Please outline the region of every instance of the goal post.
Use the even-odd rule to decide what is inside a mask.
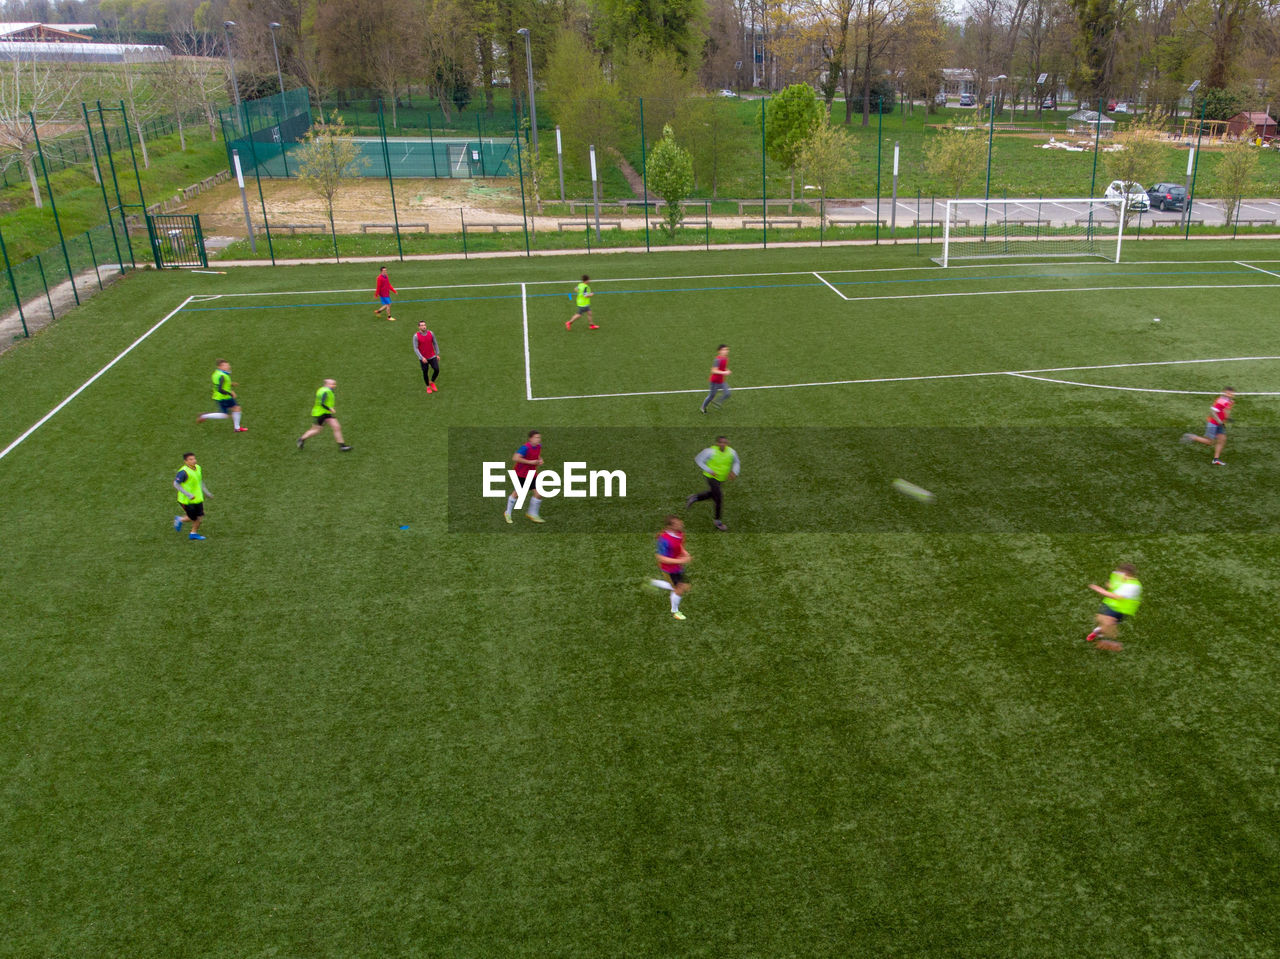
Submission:
[[[1120,262],[1126,207],[1125,199],[1081,198],[1023,199],[946,200],[942,256],[933,259],[945,268],[958,260],[1009,257],[1094,257]]]

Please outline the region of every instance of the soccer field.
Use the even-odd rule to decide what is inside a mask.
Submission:
[[[841,248],[390,264],[396,323],[373,317],[371,265],[134,274],[0,360],[0,579],[4,794],[0,831],[0,956],[584,956],[1271,956],[1280,937],[1280,663],[1277,621],[1280,446],[1280,243],[1133,243],[1121,264],[1016,260],[943,270],[904,251]],[[540,527],[481,494],[483,461],[505,461],[536,427],[549,470],[572,460],[627,473],[626,498],[545,499]],[[1085,643],[1098,599],[1088,588],[1125,560],[1138,565],[1145,601],[1114,655]],[[668,511],[686,517],[690,583],[682,623],[640,585],[654,573],[653,539]],[[693,457],[722,432],[742,457],[742,476],[725,488],[726,533],[714,530]],[[201,543],[174,532],[174,475],[191,449],[211,491]],[[1221,468],[1203,446],[1181,446],[1225,385],[1240,391]],[[229,359],[249,432],[194,418],[212,409],[208,379],[218,358]],[[324,435],[295,447],[323,378],[332,377],[349,454]],[[441,341],[440,392],[427,395],[409,339],[424,318]],[[721,411],[698,413],[717,344],[730,343],[733,395]],[[599,331],[565,330],[573,283],[590,272]],[[935,492],[931,505],[897,494],[898,477]]]

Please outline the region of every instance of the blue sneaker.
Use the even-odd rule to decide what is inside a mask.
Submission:
[[[183,516],[175,516],[173,527],[175,531],[181,531],[183,520]]]
[[[197,533],[193,532],[188,535],[188,540],[197,540],[202,541],[206,539],[206,537]]]

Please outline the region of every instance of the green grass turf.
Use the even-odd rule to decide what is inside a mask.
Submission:
[[[1178,264],[1041,264],[941,271],[901,252],[861,249],[393,265],[397,323],[372,318],[368,266],[234,271],[226,276],[135,273],[0,360],[2,448],[190,294],[269,293],[191,303],[0,461],[4,804],[0,804],[0,956],[1268,956],[1280,938],[1276,760],[1276,397],[1241,396],[1223,470],[1176,437],[1201,424],[1211,396],[1105,390],[1004,375],[756,390],[805,382],[1280,355],[1271,277],[1231,261],[1275,269],[1276,244],[1148,244],[1130,254]],[[544,430],[548,463],[616,455],[633,474],[627,501],[546,500],[547,526],[502,524],[500,501],[479,500],[479,458],[505,459],[531,426]],[[700,487],[691,457],[719,430],[739,446],[744,474],[727,492],[728,535],[713,532],[705,503],[689,511],[692,590],[676,623],[664,598],[643,594],[659,515]],[[1163,390],[1280,392],[1280,360],[1043,373],[1073,382]],[[1085,587],[1126,558],[1140,565],[1147,599],[1120,655],[1104,656],[1082,642],[1097,604]],[[185,449],[198,452],[212,493],[204,544],[174,534],[172,476]],[[231,359],[251,432],[194,422],[218,357]],[[315,386],[332,375],[352,454],[320,438],[296,450]],[[736,395],[718,415],[698,412],[698,392],[719,341],[731,342]],[[441,392],[426,397],[408,342],[416,318],[427,318],[443,343]],[[572,279],[592,272],[601,332],[563,331]],[[527,306],[533,396],[634,392],[637,396],[526,400],[521,307]],[[937,488],[930,508],[891,493],[895,474]],[[889,293],[913,298],[844,301],[809,273],[815,270],[849,297]],[[1001,296],[922,298],[920,292],[1002,292]]]

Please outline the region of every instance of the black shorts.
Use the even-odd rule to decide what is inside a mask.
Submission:
[[[332,414],[327,413],[316,417],[315,421],[317,425],[322,425],[328,420],[334,418]]]
[[[685,575],[681,570],[676,572],[663,572],[667,577],[673,586],[680,586],[685,580]]]
[[[204,506],[202,501],[198,503],[180,504],[186,515],[190,520],[194,521],[201,518],[204,514]]]
[[[1098,610],[1098,615],[1109,617],[1113,619],[1118,623],[1126,619],[1125,615],[1113,609],[1104,603]]]

